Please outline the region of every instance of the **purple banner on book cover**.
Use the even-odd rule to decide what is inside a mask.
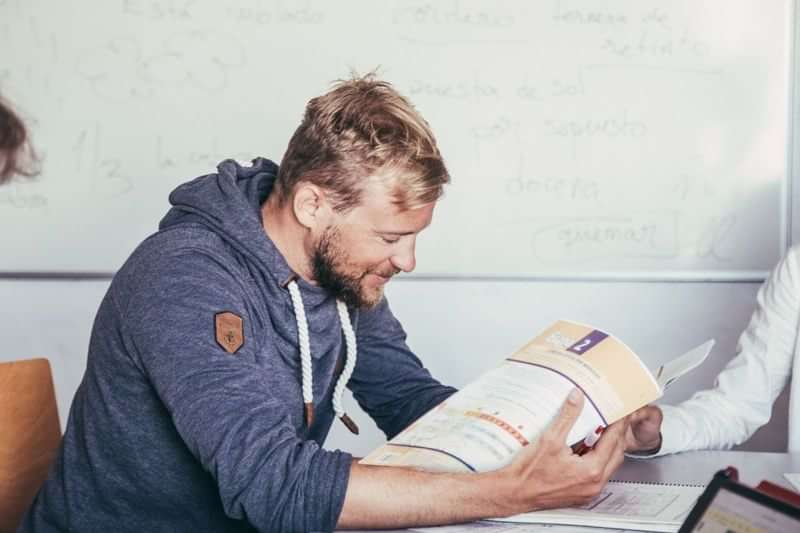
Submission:
[[[594,330],[576,342],[566,350],[581,355],[585,353],[609,335],[599,330]]]

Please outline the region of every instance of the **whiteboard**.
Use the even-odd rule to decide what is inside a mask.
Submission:
[[[220,159],[265,156],[278,162],[309,98],[326,91],[333,80],[380,67],[380,75],[410,97],[431,124],[453,178],[429,228],[418,239],[419,276],[533,276],[661,273],[681,277],[742,276],[774,266],[786,241],[790,140],[793,1],[740,0],[475,2],[260,1],[150,0],[59,2],[0,0],[0,91],[17,104],[44,159],[40,179],[0,189],[0,272],[114,272],[167,211],[167,193],[181,182],[212,171]]]

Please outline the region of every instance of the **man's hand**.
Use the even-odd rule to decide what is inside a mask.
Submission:
[[[565,441],[583,406],[583,395],[576,389],[571,392],[558,416],[538,439],[520,452],[513,462],[499,473],[509,481],[510,494],[497,494],[509,505],[508,514],[514,514],[533,510],[583,504],[597,495],[624,459],[625,437],[628,430],[627,417],[607,427],[594,448],[582,456],[574,454]]]
[[[506,516],[539,509],[581,504],[596,496],[623,460],[628,420],[624,419],[609,426],[592,450],[581,456],[574,454],[565,441],[583,406],[583,395],[576,390],[564,404],[559,415],[537,440],[521,450],[512,463],[501,469],[482,473],[434,473],[404,468],[361,465],[356,462],[352,464],[344,504],[339,517],[337,529],[394,528],[460,523],[485,518]]]
[[[630,415],[630,424],[626,436],[626,451],[631,452],[648,452],[655,453],[661,448],[661,427],[663,416],[661,409],[654,405],[648,405],[639,409]]]

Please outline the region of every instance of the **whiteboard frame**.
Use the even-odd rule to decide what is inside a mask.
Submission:
[[[784,236],[784,242],[787,250],[793,245],[800,243],[800,190],[797,181],[800,174],[800,136],[798,136],[798,127],[800,127],[800,110],[797,105],[800,100],[800,57],[798,53],[800,46],[800,13],[797,8],[797,0],[791,0],[792,16],[788,17],[788,23],[792,24],[789,35],[792,35],[792,41],[790,62],[791,70],[790,74],[789,115],[788,119],[787,154],[788,158],[787,165],[788,175],[785,181],[785,225],[787,230]]]

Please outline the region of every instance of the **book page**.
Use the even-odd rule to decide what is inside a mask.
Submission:
[[[572,322],[560,321],[549,328],[494,369],[486,373],[436,407],[390,441],[361,460],[363,464],[415,467],[431,471],[488,471],[507,465],[520,449],[537,438],[558,413],[570,390],[577,386],[585,395],[584,409],[569,434],[567,444],[577,443],[598,426],[605,426],[660,396],[661,392],[653,377],[635,354],[618,340],[601,331]]]
[[[707,357],[715,343],[714,339],[710,339],[704,343],[690,350],[684,354],[662,365],[655,374],[657,382],[662,389],[665,389],[678,379],[701,364]]]

